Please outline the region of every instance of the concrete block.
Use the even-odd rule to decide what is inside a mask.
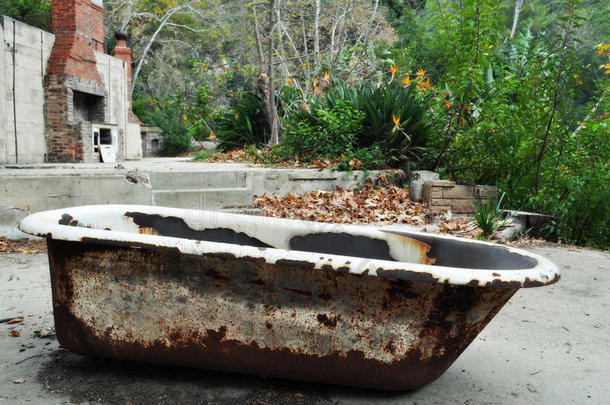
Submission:
[[[429,202],[429,206],[431,207],[438,206],[449,206],[449,208],[452,204],[453,200],[449,199],[444,199],[436,198],[438,199],[433,199]]]
[[[443,193],[442,191],[444,187],[451,187],[455,184],[454,182],[436,181],[425,181],[423,187],[423,195],[422,193],[423,200],[429,203],[434,199],[439,198],[443,198]]]
[[[234,171],[150,171],[149,174],[151,185],[154,189],[198,189],[220,187],[218,188],[247,187],[246,176],[245,172]]]
[[[347,189],[364,186],[369,178],[374,181],[385,171],[370,171],[366,173],[361,171],[347,172],[336,172],[329,170],[303,169],[295,169],[291,170],[281,169],[271,169],[267,171],[257,171],[249,174],[249,182],[254,195],[262,195],[263,193],[272,194],[278,194],[284,196],[292,192],[299,194],[305,193],[316,190],[334,190],[338,186]]]
[[[454,199],[451,204],[452,210],[453,213],[460,214],[466,214],[473,213],[474,209],[471,200],[467,199]]]
[[[439,174],[431,171],[421,171],[414,171],[411,173],[410,192],[410,199],[413,201],[420,201],[423,197],[423,191],[425,181],[432,181],[439,180]]]
[[[463,185],[456,185],[452,187],[442,187],[442,194],[443,198],[469,199],[473,198],[473,193],[474,187]]]
[[[431,181],[427,181],[423,184],[430,184],[431,186],[448,187],[452,187],[456,185],[456,182],[454,181],[442,180],[429,180]]]
[[[482,185],[478,185],[474,188],[473,193],[474,197],[476,197],[486,199],[490,198],[494,200],[498,198],[499,194],[499,190],[498,188],[494,186]]]
[[[338,177],[331,172],[323,171],[325,172],[319,172],[315,171],[315,172],[306,171],[303,173],[297,172],[289,174],[288,179],[291,181],[335,181]]]
[[[411,172],[410,180],[413,181],[425,182],[426,181],[432,181],[439,180],[439,174],[435,172],[423,170],[418,170],[420,171],[415,171]]]
[[[245,188],[222,188],[200,189],[185,189],[157,190],[153,191],[153,201],[154,205],[170,207],[203,210],[210,210],[217,211],[229,206],[252,204],[253,195],[249,189]]]
[[[436,186],[433,186],[430,191],[431,200],[432,199],[442,198],[444,197],[443,192],[444,188]]]
[[[451,206],[433,206],[428,208],[430,209],[430,210],[437,213],[443,212],[447,212],[451,210]]]

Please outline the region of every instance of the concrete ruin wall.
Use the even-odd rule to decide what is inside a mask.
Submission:
[[[136,150],[133,146],[133,140],[129,139],[129,135],[133,136],[135,134],[128,131],[128,119],[129,113],[128,96],[127,67],[125,62],[104,53],[96,52],[95,54],[97,61],[98,72],[106,90],[106,123],[117,125],[119,132],[119,137],[118,154],[119,160],[128,159],[135,159],[141,157],[141,150]],[[138,130],[135,141],[139,146],[140,140],[140,135]]]
[[[0,16],[0,78],[0,164],[27,163],[41,163],[47,161],[47,134],[44,108],[45,103],[44,79],[48,61],[56,37],[52,34],[4,16]],[[119,134],[118,154],[120,159],[138,159],[142,156],[139,126],[128,123],[129,111],[128,66],[124,61],[103,53],[96,51],[97,71],[106,90],[105,123],[118,125]],[[15,125],[17,129],[17,138],[15,138]],[[17,154],[15,147],[15,139],[17,144]]]
[[[0,15],[0,38],[2,42],[0,46],[0,164],[20,163],[44,163],[47,152],[45,119],[44,114],[44,95],[43,80],[46,69],[46,65],[54,42],[54,35],[10,18]],[[15,139],[15,127],[17,131],[17,139]]]

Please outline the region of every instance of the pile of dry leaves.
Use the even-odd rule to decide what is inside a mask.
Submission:
[[[46,243],[44,239],[39,239],[33,240],[29,239],[23,240],[10,240],[5,237],[0,237],[0,254],[9,253],[33,254],[46,252]]]
[[[444,233],[450,233],[473,238],[479,236],[480,232],[471,222],[471,218],[455,218],[446,214],[438,214],[428,210],[424,203],[412,201],[409,196],[409,190],[393,185],[381,187],[373,187],[371,182],[368,187],[360,190],[345,190],[338,187],[335,191],[312,191],[299,196],[293,193],[285,197],[264,195],[254,199],[254,206],[261,209],[263,215],[268,216],[323,222],[348,223],[406,224],[423,228],[430,227]]]

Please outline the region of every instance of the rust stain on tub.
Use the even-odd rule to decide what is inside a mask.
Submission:
[[[151,227],[139,227],[138,229],[138,233],[140,234],[159,235],[160,235],[158,231],[155,229]]]
[[[243,261],[237,268],[228,258],[183,256],[173,251],[131,249],[126,247],[76,243],[48,240],[54,295],[53,299],[58,339],[63,346],[77,352],[133,360],[226,370],[385,389],[412,389],[435,379],[447,368],[517,289],[491,289],[433,284],[427,278],[415,281],[399,281],[382,277],[363,277],[345,273],[312,271],[306,266],[282,265]],[[250,286],[253,279],[265,288],[266,293]]]
[[[430,249],[430,245],[408,236],[398,233],[390,232],[386,232],[386,235],[393,239],[398,241],[402,244],[411,247],[415,248],[418,252],[418,256],[420,259],[421,264],[431,265],[435,263],[436,259],[428,256]]]

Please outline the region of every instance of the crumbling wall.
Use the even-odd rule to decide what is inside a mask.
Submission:
[[[45,161],[47,152],[44,107],[45,100],[43,82],[46,66],[54,41],[54,35],[5,16],[0,16],[0,164],[23,163],[40,163]],[[17,137],[14,136],[17,129]]]
[[[71,67],[79,76],[67,76],[55,70],[47,71],[51,52],[56,40],[55,35],[4,16],[0,17],[0,164],[16,164],[41,163],[47,161],[70,162],[96,162],[100,158],[93,152],[89,132],[79,123],[84,121],[74,117],[73,100],[75,91],[103,98],[104,107],[99,110],[103,116],[92,120],[118,125],[118,159],[139,159],[141,155],[141,143],[138,124],[128,124],[130,111],[129,96],[129,66],[125,61],[103,53],[103,27],[91,26],[92,57],[95,73],[78,66]],[[74,51],[74,47],[90,47],[82,39],[75,42],[65,41],[66,52]],[[103,8],[94,2],[89,8],[97,14],[103,13]],[[86,17],[99,22],[101,17],[93,18],[87,13]],[[48,89],[45,96],[45,79]]]

